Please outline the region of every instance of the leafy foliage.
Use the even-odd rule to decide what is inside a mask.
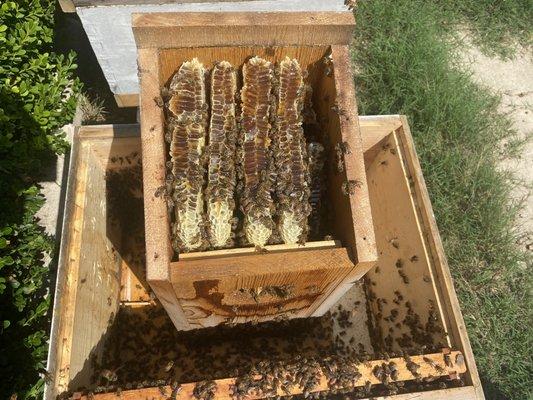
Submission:
[[[532,346],[531,322],[531,260],[516,247],[515,219],[520,206],[509,201],[514,184],[510,175],[498,167],[500,159],[510,155],[511,146],[503,145],[515,143],[515,134],[510,128],[510,122],[497,111],[498,99],[474,83],[469,74],[455,67],[457,58],[455,42],[450,40],[449,21],[453,18],[433,3],[420,0],[361,0],[357,10],[358,27],[355,40],[354,55],[359,72],[356,79],[362,114],[406,114],[409,119],[436,216],[450,264],[479,369],[483,379],[491,384],[486,386],[487,398],[494,398],[496,392],[502,392],[510,398],[525,399],[531,394],[533,370],[530,350]]]
[[[67,144],[59,128],[71,121],[76,105],[75,94],[81,85],[73,77],[74,65],[74,55],[63,56],[52,52],[55,0],[20,0],[2,2],[0,6],[0,171],[2,175],[0,182],[0,316],[0,338],[2,379],[0,385],[0,397],[7,398],[16,392],[20,398],[34,398],[39,396],[43,383],[38,374],[44,371],[45,366],[50,299],[49,286],[50,272],[44,261],[45,254],[51,255],[53,251],[53,242],[38,225],[34,215],[44,202],[35,183],[42,168],[55,154],[65,151]]]

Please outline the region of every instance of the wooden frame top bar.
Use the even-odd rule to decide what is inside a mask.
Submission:
[[[132,13],[132,27],[136,42],[138,48],[173,48],[186,47],[258,45],[262,46],[313,45],[348,45],[352,40],[355,21],[353,12],[343,12],[181,12],[159,13]]]

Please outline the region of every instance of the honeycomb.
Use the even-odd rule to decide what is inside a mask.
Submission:
[[[311,208],[309,203],[310,191],[310,177],[307,159],[306,142],[302,125],[302,110],[304,105],[306,92],[302,71],[298,61],[287,57],[279,64],[279,84],[277,88],[277,99],[276,122],[272,138],[276,180],[275,188],[277,207],[278,230],[284,243],[289,244],[303,243],[306,239],[308,230],[307,221]]]
[[[172,78],[169,88],[169,99],[166,105],[167,113],[167,138],[169,139],[171,172],[173,176],[172,199],[174,204],[175,224],[172,230],[176,233],[178,250],[184,252],[202,248],[205,244],[204,199],[203,192],[205,167],[204,152],[206,143],[207,121],[207,108],[205,82],[205,68],[196,58],[190,61],[184,62]]]
[[[243,86],[241,92],[241,105],[242,109],[241,120],[239,163],[241,171],[243,188],[240,195],[241,209],[244,215],[244,231],[247,241],[255,246],[262,247],[268,242],[271,237],[274,226],[272,218],[274,207],[271,193],[273,176],[271,170],[270,135],[271,125],[270,120],[272,109],[272,91],[274,75],[274,70],[271,63],[259,57],[253,57],[243,65]]]
[[[208,238],[211,245],[216,248],[228,247],[233,244],[232,235],[233,217],[235,202],[233,197],[236,183],[235,156],[237,133],[235,96],[237,88],[235,70],[230,63],[224,61],[216,63],[211,74],[211,116],[209,129],[208,158],[208,179],[206,191],[206,196],[208,220]]]

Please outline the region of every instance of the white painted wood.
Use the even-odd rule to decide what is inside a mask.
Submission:
[[[76,9],[100,65],[111,90],[116,95],[130,95],[139,93],[139,86],[137,74],[137,60],[136,47],[131,27],[131,14],[140,12],[193,11],[197,12],[202,11],[342,11],[347,10],[343,0],[250,0],[252,1],[183,3],[152,5],[105,6],[91,7],[80,7]]]

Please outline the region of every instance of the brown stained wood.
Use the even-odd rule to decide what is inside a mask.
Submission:
[[[197,327],[207,327],[226,322],[239,323],[250,321],[264,321],[273,319],[281,315],[292,317],[308,316],[307,311],[329,291],[331,286],[340,280],[353,264],[350,253],[344,248],[325,248],[293,252],[280,252],[201,259],[179,261],[171,264],[171,280],[180,305],[191,324]],[[275,295],[267,290],[280,291],[281,295]]]
[[[160,110],[150,99],[157,96],[154,86],[164,87],[183,62],[197,57],[209,70],[216,61],[224,60],[239,68],[251,56],[259,56],[275,63],[287,57],[296,58],[309,74],[308,82],[315,86],[324,78],[322,64],[331,44],[342,43],[334,49],[335,57],[339,57],[339,75],[332,83],[333,90],[323,112],[329,116],[336,97],[335,85],[350,86],[338,101],[346,105],[346,109],[354,111],[352,120],[332,124],[329,134],[344,138],[352,144],[354,161],[347,176],[355,182],[364,184],[355,193],[356,201],[341,193],[345,179],[337,183],[331,203],[340,210],[335,229],[335,237],[354,254],[351,265],[343,263],[335,270],[320,268],[315,262],[315,272],[306,279],[317,279],[317,283],[309,282],[309,287],[318,287],[317,292],[302,301],[294,301],[289,310],[280,309],[275,314],[273,306],[262,312],[261,318],[274,319],[277,315],[291,318],[321,315],[372,266],[378,256],[369,249],[374,245],[373,229],[368,203],[362,152],[359,136],[356,115],[355,98],[347,48],[353,26],[353,15],[349,13],[175,13],[137,15],[133,17],[134,32],[139,50],[139,64],[142,91],[150,91],[151,95],[146,96],[141,93],[141,101],[145,108],[141,107],[143,148],[146,137],[154,138],[162,133],[145,132],[159,122],[158,131],[163,124]],[[167,250],[155,251],[157,244],[168,242],[167,227],[162,228],[162,206],[152,207],[153,198],[145,197],[146,213],[154,213],[146,220],[148,280],[157,296],[162,298],[172,314],[176,309],[180,317],[197,326],[209,326],[226,321],[239,322],[254,320],[250,313],[238,316],[219,315],[210,311],[209,304],[186,303],[172,295],[170,286],[160,287],[169,281],[169,271],[162,266],[169,260],[158,256]],[[255,273],[257,280],[248,282],[248,288],[283,286],[301,286],[299,273],[306,267],[295,264],[305,256],[299,254],[303,249],[287,249],[293,269],[278,276],[263,273],[277,262],[273,253],[268,253]],[[155,140],[147,147],[160,146],[150,159],[151,166],[164,165],[166,158],[164,142]],[[200,252],[179,256],[177,263],[169,268],[180,269],[180,265],[188,260],[200,261],[204,255]],[[151,179],[152,189],[145,189],[145,196],[149,196],[154,188],[163,185],[163,172],[155,177],[145,172],[145,179]],[[171,282],[178,297],[182,296],[181,282],[190,288],[190,281],[178,282],[179,276]],[[224,253],[218,253],[221,257],[218,269],[223,269],[228,256]],[[206,263],[216,264],[213,252],[206,252]],[[203,280],[208,280],[203,264],[197,262],[196,267],[205,274]],[[343,40],[335,39],[340,33],[351,31]],[[177,329],[189,329],[186,324],[178,323]],[[234,283],[226,282],[228,290],[234,290]],[[157,114],[151,125],[144,121]],[[220,289],[219,296],[228,296],[225,290]],[[150,76],[145,87],[143,75]],[[217,34],[207,34],[211,29],[217,30]],[[235,32],[239,33],[239,40],[232,37]],[[146,32],[153,36],[146,42]],[[353,216],[361,219],[352,222]],[[334,132],[335,128],[346,132]],[[154,46],[151,51],[145,46]]]
[[[257,45],[264,46],[287,45],[330,45],[334,44],[347,45],[351,42],[354,25],[354,18],[351,12],[340,12],[203,12],[197,13],[187,12],[132,14],[132,28],[138,48],[167,48],[217,46],[238,46]]]
[[[456,364],[449,367],[445,364],[442,353],[435,353],[422,356],[412,356],[411,360],[420,365],[420,378],[446,376],[455,373],[463,373],[467,370],[464,364],[460,365]],[[407,368],[404,358],[393,358],[389,360],[376,360],[363,364],[357,364],[357,368],[362,376],[350,386],[344,387],[346,389],[364,386],[367,380],[373,385],[382,384],[375,376],[373,372],[374,367],[387,363],[394,362],[398,370],[398,381],[407,381],[416,379]],[[125,400],[132,399],[141,399],[166,400],[172,391],[171,386],[165,386],[161,388],[155,387],[125,391],[121,391],[120,398]],[[236,378],[216,379],[215,399],[220,400],[232,400],[232,385],[236,383]],[[195,383],[182,384],[175,398],[177,400],[188,400],[196,398],[193,394]],[[315,393],[329,390],[326,376],[320,372],[319,384],[309,392]],[[93,394],[93,400],[113,400],[117,397],[116,393]],[[249,400],[268,398],[260,393],[254,393],[244,397]],[[297,385],[289,390],[291,395],[298,395],[303,393],[302,388]],[[452,360],[462,353],[453,351],[450,355]],[[76,398],[82,400],[88,400],[89,396],[77,396]],[[435,367],[424,361],[424,357],[432,361]],[[281,396],[286,395],[280,389],[277,394]],[[442,368],[439,372],[435,366]],[[395,399],[395,396],[390,396],[389,399]],[[454,392],[447,392],[448,395]]]

